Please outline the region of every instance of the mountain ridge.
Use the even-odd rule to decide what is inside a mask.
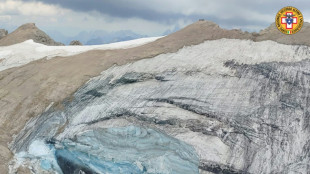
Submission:
[[[247,39],[255,41],[272,40],[284,44],[301,44],[305,45],[310,46],[310,41],[306,40],[310,35],[310,23],[305,22],[303,28],[297,33],[293,35],[289,35],[283,34],[277,30],[274,22],[267,28],[263,29],[259,32],[251,32],[243,31],[236,29],[229,30],[221,28],[216,24],[210,21],[199,21],[188,26],[199,30],[199,28],[195,28],[195,24],[203,25],[208,23],[208,25],[200,28],[207,33],[206,29],[212,29],[212,25],[220,31],[216,31],[212,30],[208,32],[214,32],[213,35],[214,39],[219,38],[234,38]],[[3,29],[1,30],[0,39],[0,46],[6,46],[22,42],[31,39],[38,43],[40,43],[51,46],[64,45],[64,44],[55,41],[43,31],[36,27],[35,23],[26,23],[21,26],[11,33],[7,33],[7,31]],[[68,37],[66,41],[68,45],[72,40],[75,40],[80,35],[81,39],[78,39],[83,43],[87,45],[102,44],[128,40],[137,38],[146,37],[146,35],[140,35],[133,32],[129,30],[124,30],[118,31],[113,33],[104,31],[97,30],[92,32],[80,32],[77,36],[73,37]],[[172,35],[181,30],[174,30],[175,32],[169,34]],[[229,31],[229,33],[225,34],[225,31]],[[117,36],[121,34],[124,36]],[[112,34],[112,36],[107,36]],[[187,27],[183,28],[186,29]]]
[[[0,165],[0,169],[1,173],[6,173],[7,169],[6,163],[12,158],[12,153],[6,144],[11,142],[13,135],[19,133],[27,121],[41,114],[49,105],[56,110],[61,110],[64,106],[63,102],[69,102],[74,98],[73,94],[92,77],[96,77],[103,71],[115,65],[122,65],[132,63],[138,60],[150,58],[163,54],[174,53],[185,47],[189,47],[200,44],[209,40],[216,40],[226,38],[231,39],[252,40],[256,41],[269,40],[273,40],[287,44],[305,45],[310,46],[309,41],[304,40],[302,36],[308,35],[310,31],[307,25],[298,34],[289,36],[282,34],[278,35],[272,26],[268,29],[259,33],[250,33],[239,30],[227,30],[220,28],[216,23],[205,21],[200,21],[185,27],[185,28],[163,38],[159,39],[154,42],[134,48],[113,50],[95,51],[90,51],[77,55],[69,57],[58,57],[48,60],[44,59],[32,62],[21,67],[9,69],[0,72],[0,85],[1,87],[0,94],[2,102],[0,106],[0,118],[2,121],[0,128],[1,135],[0,149],[3,149],[0,154],[4,158],[0,160],[5,165]],[[277,37],[271,37],[275,33]],[[218,50],[222,45],[218,45]]]
[[[67,45],[73,40],[78,40],[84,45],[92,45],[107,44],[122,41],[126,41],[140,38],[149,37],[146,35],[144,35],[136,33],[130,30],[123,30],[112,32],[108,32],[104,30],[96,30],[92,31],[83,31],[73,36],[66,36],[60,33],[61,32],[54,31],[46,32],[48,33],[55,39]]]

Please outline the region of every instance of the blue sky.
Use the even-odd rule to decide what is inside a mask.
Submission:
[[[11,31],[23,23],[34,22],[38,26],[45,31],[58,31],[67,36],[72,36],[82,31],[104,30],[108,31],[131,30],[137,33],[153,36],[161,34],[167,30],[172,30],[176,27],[183,27],[201,18],[213,21],[217,23],[224,28],[238,28],[248,31],[258,31],[268,26],[272,23],[278,10],[285,6],[293,6],[299,9],[304,15],[305,21],[309,21],[310,17],[309,0],[213,0],[0,0],[0,28],[4,28]]]

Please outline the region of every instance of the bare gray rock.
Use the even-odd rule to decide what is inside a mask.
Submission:
[[[76,40],[74,40],[70,42],[70,45],[78,45],[82,46],[83,45],[80,41]]]
[[[0,39],[1,39],[7,35],[8,35],[8,31],[4,29],[0,29]]]

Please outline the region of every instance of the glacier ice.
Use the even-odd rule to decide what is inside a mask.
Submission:
[[[124,127],[101,129],[97,129],[81,133],[74,138],[74,140],[69,139],[65,139],[60,142],[54,142],[50,141],[46,142],[37,140],[31,143],[27,152],[22,152],[19,160],[31,159],[38,160],[42,169],[48,171],[55,171],[66,174],[82,171],[88,173],[150,173],[198,173],[198,168],[199,160],[197,155],[192,147],[174,138],[168,136],[158,131],[148,128],[144,128],[132,126]]]
[[[158,173],[170,173],[166,165],[179,169],[193,173],[204,172],[217,173],[221,172],[234,173],[306,173],[310,170],[309,162],[310,140],[309,111],[310,51],[308,47],[300,46],[283,45],[271,41],[257,42],[242,40],[221,39],[181,49],[176,53],[165,54],[121,66],[115,66],[103,72],[83,86],[73,95],[73,101],[63,101],[64,110],[58,110],[52,107],[38,117],[28,122],[26,126],[11,145],[11,149],[17,154],[27,154],[32,144],[38,140],[53,144],[60,159],[84,165],[79,165],[82,170],[103,171],[102,166],[109,166],[117,162],[116,171],[121,168],[139,172],[161,169]],[[37,166],[37,162],[30,162],[25,159],[24,163],[30,166]],[[78,155],[79,161],[63,158]],[[151,149],[143,152],[135,149]],[[43,161],[43,167],[50,167]],[[86,165],[82,161],[89,161]]]

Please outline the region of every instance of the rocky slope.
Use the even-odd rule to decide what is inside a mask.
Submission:
[[[257,42],[234,40],[222,40],[203,43],[207,40],[216,40],[224,38],[250,40],[270,40],[267,36],[277,31],[271,30],[257,34],[242,32],[238,30],[223,30],[212,22],[200,21],[168,36],[142,46],[128,49],[92,51],[69,57],[59,57],[49,60],[39,60],[20,67],[10,69],[0,72],[0,123],[1,173],[6,173],[7,163],[12,157],[12,150],[24,157],[22,151],[36,157],[38,161],[31,161],[36,170],[42,170],[42,166],[35,162],[43,163],[47,170],[68,170],[68,166],[61,166],[57,169],[57,161],[44,161],[40,154],[31,154],[31,150],[37,142],[44,149],[51,148],[57,151],[58,156],[57,160],[68,161],[69,169],[71,164],[78,164],[81,170],[103,170],[97,159],[104,159],[105,165],[110,164],[112,158],[119,162],[117,168],[124,166],[139,170],[151,170],[152,161],[147,161],[148,155],[133,165],[137,158],[134,151],[131,159],[125,159],[121,156],[107,157],[99,151],[93,151],[89,154],[92,158],[85,157],[80,161],[72,161],[69,155],[85,154],[80,145],[85,143],[85,138],[89,137],[91,141],[99,142],[106,137],[112,138],[128,136],[137,138],[128,141],[130,147],[138,140],[143,139],[145,132],[152,137],[159,137],[160,142],[150,142],[145,144],[146,150],[163,142],[175,144],[172,150],[169,145],[163,151],[168,157],[158,156],[152,160],[175,160],[174,170],[185,165],[187,171],[197,172],[199,167],[202,171],[240,173],[244,172],[255,173],[273,172],[283,167],[289,171],[299,171],[303,174],[307,169],[307,147],[306,143],[307,127],[294,126],[294,118],[301,125],[305,125],[307,121],[306,103],[307,89],[307,61],[309,49],[303,46],[288,46],[270,42]],[[116,142],[98,147],[89,146],[88,150],[109,148],[116,146],[118,152],[124,142]],[[290,39],[297,41],[285,40],[282,43],[309,45],[309,41],[299,41],[294,34]],[[110,69],[81,88],[86,81],[116,64],[123,66]],[[9,150],[7,144],[14,134],[19,134]],[[305,27],[302,34],[306,37],[310,31]],[[30,121],[22,132],[25,122],[31,118],[35,118]],[[59,147],[64,147],[70,151],[59,151]],[[54,121],[45,122],[44,119],[55,119]],[[100,135],[94,131],[97,126]],[[84,130],[78,134],[74,130]],[[283,160],[283,164],[279,164],[279,159]],[[290,90],[297,92],[290,95]],[[159,170],[166,171],[165,166]],[[42,124],[46,127],[34,126]],[[78,145],[68,147],[72,143]],[[94,168],[89,166],[99,164]],[[114,151],[107,151],[109,155]],[[271,159],[276,162],[270,164]],[[291,118],[286,119],[290,113]],[[295,128],[289,127],[291,123]],[[196,151],[191,151],[192,146]],[[294,148],[300,149],[294,152]],[[79,88],[78,92],[72,95]],[[58,129],[59,125],[64,125]]]
[[[47,45],[55,46],[59,45],[63,45],[62,43],[56,42],[52,39],[45,33],[41,30],[36,27],[34,23],[29,23],[21,26],[11,33],[0,39],[0,46],[6,46],[15,44],[23,42],[30,39],[37,43],[41,43]]]
[[[310,46],[310,39],[309,41],[310,35],[310,24],[306,22],[305,22],[302,29],[297,33],[293,35],[287,35],[283,34],[280,32],[278,32],[278,28],[277,30],[275,23],[272,24],[267,28],[261,31],[257,37],[253,39],[256,41],[271,40],[275,41],[279,43],[295,45],[305,45]]]

